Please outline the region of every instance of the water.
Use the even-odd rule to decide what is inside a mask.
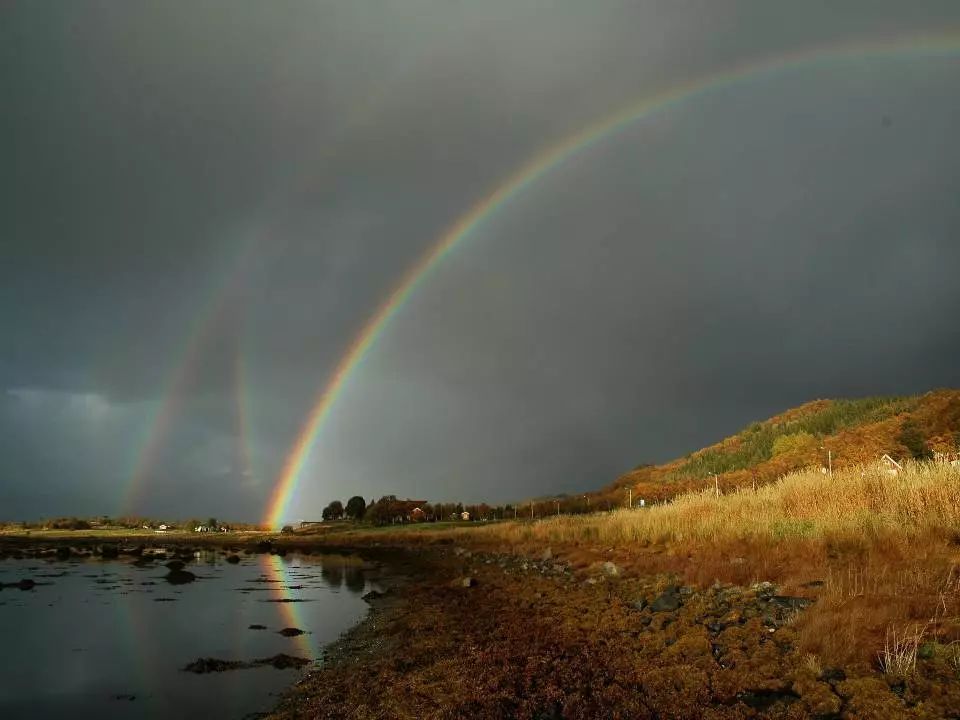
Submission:
[[[261,667],[198,675],[180,669],[200,657],[247,661],[281,654],[316,659],[321,648],[364,617],[368,606],[359,596],[372,587],[358,559],[339,556],[246,556],[236,565],[226,563],[224,554],[198,552],[185,568],[199,577],[190,584],[172,585],[165,581],[164,559],[148,567],[136,567],[128,560],[0,560],[0,582],[9,583],[30,577],[39,584],[29,591],[6,587],[0,593],[0,718],[114,717],[119,718],[201,717],[238,718],[271,709],[281,691],[299,678],[302,670]],[[309,633],[298,637],[284,637],[276,631],[293,626]],[[266,630],[250,630],[252,624],[266,625]],[[302,600],[294,603],[267,602],[282,599]]]

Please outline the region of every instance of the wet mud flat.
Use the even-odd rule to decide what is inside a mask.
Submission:
[[[960,718],[960,681],[954,668],[940,658],[922,659],[916,673],[904,678],[867,667],[832,667],[797,651],[796,619],[816,602],[816,586],[805,595],[783,595],[775,584],[760,582],[746,587],[718,583],[706,588],[683,587],[669,577],[625,577],[613,562],[577,573],[553,556],[539,561],[446,547],[412,550],[402,576],[382,594],[369,595],[371,610],[366,620],[326,648],[322,665],[310,671],[281,701],[271,718],[585,718],[609,717],[674,719],[809,718],[832,720],[843,718]]]

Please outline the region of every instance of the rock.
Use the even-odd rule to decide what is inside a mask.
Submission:
[[[386,592],[381,592],[374,589],[361,596],[361,599],[370,602],[378,600],[382,598],[386,595]]]
[[[63,560],[68,559],[71,555],[71,549],[66,546],[59,546],[56,550],[56,558]]]
[[[28,578],[24,578],[14,585],[22,591],[32,590],[36,585],[36,582],[33,580]]]
[[[651,605],[652,612],[670,612],[678,610],[681,604],[681,600],[676,588],[670,588],[657,597]]]
[[[118,694],[114,696],[114,700],[123,701],[133,701],[136,699],[136,695],[132,694]]]
[[[825,681],[833,683],[836,682],[844,682],[847,678],[845,671],[840,668],[831,668],[824,668],[820,674],[820,678]]]
[[[272,547],[272,543],[268,540],[264,540],[257,543],[255,547],[256,552],[261,553],[269,553]]]
[[[776,588],[774,584],[765,580],[764,582],[754,583],[751,587],[759,598],[764,599],[770,599],[776,594]]]
[[[291,627],[287,627],[277,632],[285,637],[294,637],[305,634],[305,631],[298,628]]]
[[[260,624],[252,624],[248,626],[248,629],[253,630],[263,630],[267,629],[267,626]]]
[[[235,554],[231,554],[226,558],[226,562],[232,564],[237,564],[241,561],[239,556]]]
[[[640,611],[644,610],[648,605],[648,604],[645,598],[640,598],[631,604],[633,608]]]
[[[192,572],[180,569],[182,570],[171,570],[165,577],[168,583],[176,585],[191,583],[197,578]]]
[[[183,667],[182,671],[198,674],[204,674],[214,672],[220,672],[248,667],[249,665],[241,661],[231,661],[214,658],[199,658]]]
[[[167,562],[165,566],[169,569],[173,571],[177,571],[181,570],[185,567],[185,563],[180,560],[172,560]]]
[[[103,558],[108,559],[114,559],[119,557],[119,546],[110,544],[101,546],[100,553]]]
[[[254,661],[253,665],[270,665],[277,669],[297,668],[309,664],[310,660],[280,653],[269,658],[265,658]]]
[[[810,599],[801,597],[776,595],[770,598],[770,602],[782,608],[790,610],[801,610],[810,606],[814,601]]]
[[[550,561],[553,557],[552,549],[548,546],[541,555],[541,561],[544,562]]]
[[[467,588],[475,587],[477,585],[477,581],[475,578],[467,576],[457,581],[457,585],[460,587]]]
[[[619,567],[614,563],[610,561],[603,562],[603,571],[609,576],[618,576],[621,572]]]

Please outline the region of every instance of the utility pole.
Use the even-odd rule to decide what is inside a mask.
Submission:
[[[832,478],[832,450],[828,449],[824,446],[820,446],[820,450],[826,450],[828,454],[828,476]]]
[[[718,474],[711,472],[708,474],[713,476],[715,483],[715,492],[718,499],[720,495],[719,486]]]
[[[632,488],[628,488],[628,508],[632,510]]]
[[[557,501],[556,499],[557,513],[558,518],[560,515],[560,503],[559,498]]]

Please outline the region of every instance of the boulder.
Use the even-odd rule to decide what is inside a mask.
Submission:
[[[173,571],[177,571],[181,570],[185,567],[185,563],[181,560],[175,560],[170,561],[165,564],[167,568]]]
[[[226,562],[232,564],[237,564],[241,561],[239,556],[235,554],[231,554],[226,558]]]
[[[277,632],[285,637],[294,637],[305,634],[305,631],[298,628],[291,627],[287,627]]]
[[[681,599],[676,588],[669,588],[658,596],[653,602],[650,607],[652,612],[672,612],[678,610],[681,604]]]
[[[171,570],[165,577],[168,583],[176,585],[191,583],[197,578],[192,572],[180,569],[181,570]]]
[[[603,562],[603,572],[609,576],[616,576],[620,575],[620,568],[614,563],[610,561]]]

